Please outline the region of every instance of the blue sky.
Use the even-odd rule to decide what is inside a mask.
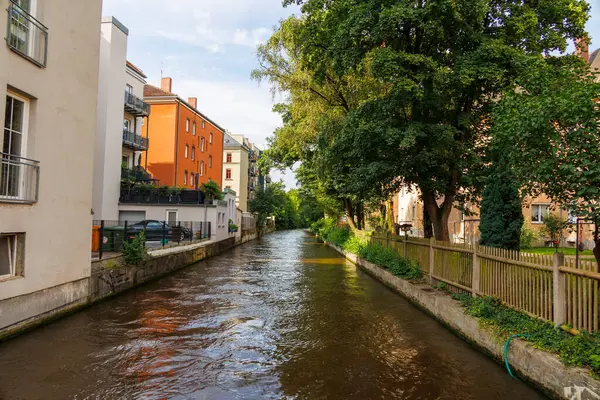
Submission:
[[[104,0],[103,14],[114,16],[129,28],[128,59],[148,74],[148,83],[159,85],[161,75],[173,77],[173,91],[183,97],[198,97],[198,108],[230,132],[244,134],[261,147],[265,146],[267,138],[281,122],[280,117],[272,112],[273,99],[267,84],[259,85],[250,79],[250,73],[256,66],[256,46],[267,39],[278,21],[298,11],[296,7],[283,8],[279,0]],[[600,47],[600,0],[591,0],[592,17],[587,26],[592,38],[591,50]],[[283,179],[288,188],[294,187],[295,181],[291,173],[283,175],[273,171],[274,180]]]

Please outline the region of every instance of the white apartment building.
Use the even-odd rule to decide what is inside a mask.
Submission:
[[[224,136],[223,153],[223,181],[221,185],[223,189],[230,189],[236,192],[236,206],[244,212],[248,212],[248,204],[249,182],[250,175],[249,170],[249,154],[250,150],[248,146],[249,142],[243,135],[230,135],[226,133]]]
[[[93,160],[90,155],[94,146],[99,60],[99,21],[101,17],[101,0],[74,1],[70,0],[0,0],[0,9],[4,15],[0,20],[0,31],[6,34],[6,39],[0,47],[0,88],[4,93],[0,96],[1,122],[4,127],[0,152],[0,336],[23,327],[37,319],[48,317],[66,308],[84,303],[87,299],[90,270],[90,246]]]
[[[127,42],[129,31],[115,17],[102,17],[100,45],[100,61],[98,95],[98,116],[97,121],[94,166],[93,204],[94,220],[119,220],[119,200],[121,176],[125,175],[134,179],[142,179],[145,174],[137,168],[141,161],[141,153],[148,150],[149,139],[142,134],[142,125],[149,123],[150,106],[142,100],[146,81],[146,77],[142,71],[127,60]]]

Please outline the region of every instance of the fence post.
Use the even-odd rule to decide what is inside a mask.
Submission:
[[[403,256],[404,258],[408,258],[407,251],[407,233],[406,231],[403,240]]]
[[[179,220],[177,227],[178,227],[178,230],[177,241],[179,245],[181,242],[181,236],[182,232],[181,227],[181,223]]]
[[[429,241],[429,279],[430,283],[433,283],[434,269],[434,248],[433,246],[434,242],[434,238],[430,236]]]
[[[481,270],[480,259],[478,255],[478,249],[479,245],[475,244],[473,247],[473,262],[472,285],[472,296],[476,298],[480,292]]]
[[[166,243],[166,235],[167,229],[166,231],[167,221],[165,221],[163,222],[162,233],[162,238],[161,243],[163,248],[165,247]]]
[[[105,221],[103,220],[102,219],[100,223],[100,227],[99,236],[100,236],[99,241],[99,259],[101,260],[103,256],[104,235],[104,233]]]
[[[559,327],[566,322],[565,314],[566,302],[566,293],[565,274],[559,271],[559,267],[564,265],[564,253],[554,253],[553,266],[553,300],[554,314],[553,316],[555,325]]]

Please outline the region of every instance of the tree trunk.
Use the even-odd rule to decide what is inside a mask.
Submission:
[[[348,225],[349,225],[351,229],[355,230],[356,226],[354,220],[354,211],[351,200],[349,199],[344,199],[344,205],[346,213]]]
[[[387,230],[388,231],[392,233],[394,232],[394,211],[391,203],[388,199],[388,201],[386,201],[386,207],[388,211],[387,216],[386,214]]]
[[[364,212],[364,207],[363,203],[359,202],[356,207],[357,211],[357,220],[358,228],[359,230],[363,230],[365,229]]]
[[[431,193],[425,193],[423,196],[424,205],[431,218],[435,240],[450,242],[450,239],[448,223],[453,204],[454,196],[452,195],[446,195],[443,204],[442,202],[442,207],[438,206],[435,196]]]
[[[424,237],[426,238],[430,238],[434,236],[433,233],[433,229],[432,222],[431,218],[427,209],[427,207],[423,207],[423,221]]]

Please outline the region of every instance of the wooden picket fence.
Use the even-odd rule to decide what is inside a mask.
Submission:
[[[577,267],[574,258],[567,258],[558,253],[553,256],[546,256],[468,244],[441,242],[430,239],[424,239],[392,235],[373,235],[370,241],[395,250],[401,255],[419,264],[431,283],[435,285],[442,283],[453,293],[469,293],[475,296],[491,296],[499,299],[506,305],[534,317],[550,321],[558,325],[567,324],[578,330],[594,332],[600,330],[599,308],[600,304],[599,288],[600,284],[600,274],[595,260],[581,260]]]

